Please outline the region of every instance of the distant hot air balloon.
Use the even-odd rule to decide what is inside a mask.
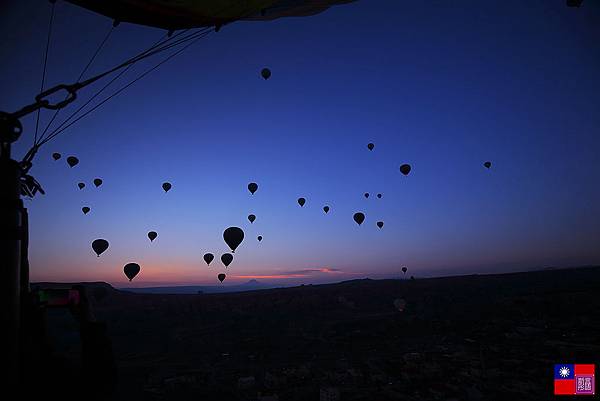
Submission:
[[[405,275],[407,271],[407,267],[402,267],[402,271]]]
[[[147,235],[151,242],[155,239],[157,238],[157,232],[153,231],[149,231]]]
[[[164,182],[162,185],[162,187],[165,192],[165,193],[169,191],[172,187],[172,185],[168,182]]]
[[[93,180],[94,185],[97,187],[101,186],[103,182],[102,179],[98,178],[97,178]]]
[[[90,211],[90,208],[86,206],[82,207],[82,211],[85,215],[86,214]]]
[[[257,191],[258,187],[258,185],[256,183],[252,182],[248,184],[248,190],[249,190],[251,194],[253,194]]]
[[[77,184],[80,190],[84,188],[85,187],[85,183],[81,182],[80,182]]]
[[[71,167],[73,167],[79,163],[79,161],[77,157],[73,156],[70,156],[66,159],[68,164]]]
[[[140,266],[136,263],[129,263],[124,266],[124,272],[127,277],[129,279],[130,283],[134,277],[140,272]]]
[[[415,280],[415,277],[411,275],[410,278],[410,280]]]
[[[52,157],[55,161],[60,159],[61,158],[61,154],[56,152],[52,154]]]
[[[271,76],[271,72],[269,68],[263,68],[261,71],[261,76],[266,80],[270,78]]]
[[[372,151],[373,150],[375,145],[372,143],[370,143],[367,145],[368,149]]]
[[[233,255],[229,253],[225,253],[221,255],[221,260],[225,267],[228,267],[231,263],[233,260]]]
[[[376,223],[377,225],[380,229],[384,226],[384,222],[383,221],[379,221]]]
[[[382,194],[380,193],[378,193],[377,196],[377,198],[381,199],[382,198]]]
[[[218,273],[218,278],[221,283],[223,282],[226,277],[226,274],[222,273],[220,273],[219,275]]]
[[[409,174],[411,170],[411,166],[408,164],[402,164],[400,167],[400,172],[405,176]]]
[[[256,220],[256,216],[253,214],[249,214],[251,215],[247,215],[249,216],[247,217],[250,222],[251,223],[252,223]]]
[[[368,191],[367,193],[364,193],[364,197],[368,199],[370,195],[369,195]]]
[[[260,234],[257,238],[258,241],[261,242],[263,238]]]
[[[97,255],[99,257],[102,253],[108,249],[109,245],[108,241],[104,239],[97,239],[92,242],[92,248]]]
[[[491,166],[491,162],[490,161],[486,161],[485,163],[484,161],[484,168],[485,166],[488,170]]]
[[[204,260],[208,266],[209,266],[212,261],[213,261],[214,257],[215,256],[211,253],[205,253],[203,257]]]
[[[243,230],[238,227],[229,227],[224,231],[223,236],[224,240],[231,250],[235,252],[236,248],[240,245],[244,238],[244,234]]]
[[[359,225],[361,225],[365,219],[365,215],[361,212],[358,212],[353,215],[353,217],[354,221]]]
[[[300,206],[303,207],[306,201],[306,199],[301,197],[300,199],[299,197],[297,201]]]
[[[330,208],[329,206],[324,206],[323,209],[324,212],[327,213],[329,212]]]

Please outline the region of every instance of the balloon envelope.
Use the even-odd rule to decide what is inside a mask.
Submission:
[[[229,227],[224,231],[223,236],[224,240],[231,250],[235,252],[236,248],[240,245],[244,238],[244,233],[242,229],[238,227]]]
[[[228,267],[231,263],[233,260],[233,255],[229,253],[224,253],[226,254],[221,255],[221,260],[225,267]]]
[[[99,187],[103,183],[102,179],[98,178],[95,178],[93,182],[96,187]]]
[[[260,234],[257,238],[258,241],[261,242],[263,238]]]
[[[219,273],[221,274],[218,274],[218,278],[220,282],[223,282],[226,277],[227,276],[223,273]]]
[[[108,249],[109,245],[108,241],[104,239],[97,239],[92,242],[92,248],[97,255],[99,257],[102,253]]]
[[[252,214],[250,214],[249,216],[248,214],[248,220],[251,222],[249,223],[253,223],[256,219],[256,216]]]
[[[367,198],[369,198],[370,194],[369,196],[369,193],[364,193],[364,197]]]
[[[56,152],[52,154],[52,157],[55,161],[60,159],[61,158],[61,154]]]
[[[80,190],[84,188],[85,187],[85,183],[81,182],[80,183],[79,181],[78,186]]]
[[[355,222],[359,225],[361,225],[365,219],[365,215],[361,212],[358,212],[354,214],[353,218]]]
[[[372,151],[374,148],[374,144],[372,143],[370,143],[367,145],[368,149]]]
[[[400,171],[403,175],[407,175],[409,174],[411,170],[411,166],[408,164],[404,164],[400,166]]]
[[[214,255],[211,253],[208,253],[204,254],[203,258],[207,265],[211,265],[210,264],[213,260],[214,259]]]
[[[270,78],[271,77],[271,73],[270,69],[266,68],[263,68],[261,71],[261,76],[266,80]]]
[[[172,187],[172,185],[168,182],[166,182],[162,184],[162,187],[165,192],[168,192]]]
[[[384,226],[384,222],[383,221],[379,221],[376,223],[377,225],[380,229]]]
[[[90,211],[90,208],[86,206],[87,207],[82,207],[82,211],[85,215],[86,214]]]
[[[300,206],[303,207],[306,201],[305,198],[298,198],[298,200],[297,201]]]
[[[377,196],[377,198],[381,199],[382,198],[382,194],[380,193],[378,193]]]
[[[257,191],[258,187],[258,185],[256,183],[252,182],[248,184],[248,190],[253,194]]]
[[[136,263],[129,263],[124,266],[124,272],[130,282],[140,271],[140,266]]]
[[[77,157],[73,156],[69,156],[67,159],[67,162],[70,167],[73,167],[79,163],[79,161]]]
[[[403,274],[404,273],[408,272],[407,271],[407,267],[402,267]]]
[[[157,232],[153,231],[149,231],[147,235],[151,242],[155,239],[157,238]]]
[[[329,212],[330,208],[329,206],[324,206],[323,209],[324,212],[327,213]]]
[[[488,170],[491,166],[491,162],[487,161],[484,163],[484,167],[488,168]]]

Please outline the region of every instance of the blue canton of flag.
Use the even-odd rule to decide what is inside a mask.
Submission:
[[[555,380],[562,379],[574,379],[574,365],[572,364],[555,364],[554,367],[554,378]]]

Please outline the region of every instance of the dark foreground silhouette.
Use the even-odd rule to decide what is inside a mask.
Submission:
[[[119,370],[119,385],[114,399],[141,400],[319,400],[320,396],[343,400],[537,400],[552,399],[553,364],[558,363],[600,363],[600,321],[596,318],[600,305],[600,267],[495,275],[476,275],[414,280],[358,280],[328,285],[319,285],[226,294],[180,295],[137,294],[116,290],[104,283],[86,284],[98,320],[106,322]]]

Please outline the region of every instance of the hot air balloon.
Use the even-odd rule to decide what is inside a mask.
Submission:
[[[484,163],[484,168],[485,166],[488,170],[491,166],[491,162],[487,161],[485,162]]]
[[[303,207],[306,201],[305,198],[298,198],[298,200],[297,201],[300,206]]]
[[[97,255],[99,257],[102,253],[108,249],[109,245],[108,241],[104,239],[97,239],[92,242],[92,248]]]
[[[236,248],[240,245],[244,238],[244,234],[243,230],[238,227],[229,227],[224,231],[223,236],[224,240],[231,250],[235,252]]]
[[[248,184],[248,190],[249,190],[251,194],[253,194],[257,191],[258,187],[258,185],[256,183],[252,182]]]
[[[204,260],[208,266],[209,266],[212,261],[213,261],[214,257],[215,256],[211,253],[205,253],[203,257]]]
[[[84,207],[82,207],[82,211],[85,215],[86,214],[90,211],[90,208],[86,206]]]
[[[378,193],[377,196],[377,198],[381,199],[382,198],[382,194],[380,193]]]
[[[380,229],[384,226],[384,222],[383,221],[379,221],[376,223],[377,225]]]
[[[77,157],[73,156],[69,156],[67,159],[67,162],[70,167],[73,167],[79,163],[79,161]]]
[[[225,267],[228,267],[231,263],[233,260],[233,255],[229,253],[225,253],[221,255],[221,260]]]
[[[329,212],[330,208],[329,206],[324,206],[323,209],[324,212],[327,213]]]
[[[402,267],[402,271],[405,275],[407,271],[407,267]]]
[[[263,238],[260,234],[257,238],[258,241],[261,242]]]
[[[251,215],[247,215],[249,216],[247,217],[251,224],[252,223],[255,221],[256,217],[254,214],[249,214]]]
[[[582,3],[583,0],[567,0],[566,3],[568,7],[580,7]]]
[[[101,186],[103,182],[102,179],[98,178],[97,178],[93,180],[94,185],[97,187]]]
[[[61,154],[56,152],[52,154],[52,157],[55,161],[60,159],[61,158]]]
[[[157,238],[157,232],[153,231],[149,231],[147,235],[151,242],[155,239]]]
[[[162,185],[162,187],[165,192],[165,193],[169,191],[172,187],[172,185],[168,182],[164,182]]]
[[[267,80],[271,77],[271,73],[270,69],[266,68],[263,68],[261,71],[261,75],[263,78],[263,79]]]
[[[411,170],[411,166],[408,164],[402,164],[400,167],[400,172],[405,176],[409,174]]]
[[[129,279],[130,283],[134,277],[140,272],[140,266],[136,263],[129,263],[124,266],[124,272],[127,277]]]
[[[220,273],[219,275],[218,273],[218,278],[221,283],[223,282],[226,277],[226,274],[222,273]]]
[[[367,193],[364,193],[364,197],[368,199],[370,195],[369,195],[368,191]]]
[[[85,187],[85,183],[81,182],[80,182],[77,184],[80,190],[84,188]]]
[[[358,212],[353,215],[353,217],[354,221],[359,225],[361,225],[365,219],[365,215],[361,212]]]
[[[367,146],[370,151],[371,151],[373,150],[375,145],[373,143],[369,143]]]

